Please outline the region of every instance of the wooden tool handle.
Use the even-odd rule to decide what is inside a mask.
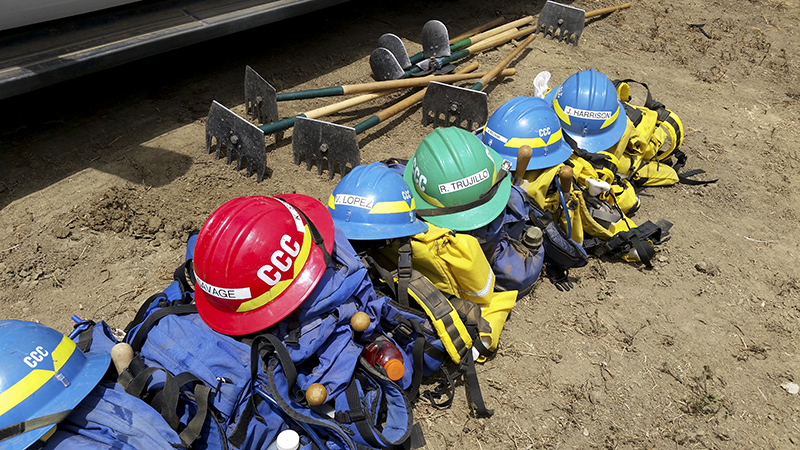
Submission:
[[[620,5],[589,11],[584,14],[586,19],[597,16],[613,12],[618,10],[630,8],[631,3],[626,3]]]
[[[534,19],[533,16],[527,16],[523,18],[500,26],[476,35],[471,38],[470,39],[472,45],[513,29],[532,23]]]
[[[518,148],[517,161],[515,175],[518,181],[521,182],[527,169],[528,164],[532,155],[532,148],[527,145],[523,145]]]
[[[356,312],[351,318],[351,326],[354,331],[361,332],[365,331],[369,326],[371,322],[370,316],[363,312]]]
[[[389,107],[382,110],[354,127],[357,134],[376,125],[414,105],[423,100],[427,87],[426,87]],[[471,62],[457,71],[456,74],[463,74],[471,72],[478,68],[478,62]]]
[[[568,165],[563,165],[559,170],[558,174],[559,180],[561,187],[562,192],[567,195],[572,191],[573,173],[573,168]]]
[[[514,39],[517,39],[531,33],[522,32],[516,28],[512,28],[489,38],[469,46],[465,50],[469,52],[472,55],[482,51],[494,48],[504,44]],[[534,27],[529,27],[534,29]]]
[[[479,78],[487,74],[478,72],[476,73],[460,73],[444,75],[432,75],[421,77],[416,77],[393,80],[380,81],[349,85],[342,85],[342,95],[346,95],[367,93],[390,89],[394,89],[418,87],[424,87],[431,81],[436,81],[444,83],[451,83]]]
[[[308,388],[305,393],[305,397],[309,404],[315,406],[319,406],[327,400],[327,390],[322,384],[318,383],[312,383]]]
[[[529,34],[527,38],[516,48],[509,53],[505,58],[488,72],[485,76],[480,79],[479,83],[484,86],[490,81],[497,77],[498,74],[523,50],[536,38],[536,34],[532,34],[536,27],[529,27],[529,29],[524,30],[520,30],[520,32],[524,32]]]
[[[120,375],[127,369],[134,356],[133,348],[127,343],[123,342],[114,345],[111,350],[111,358],[118,374]]]
[[[451,39],[450,39],[449,43],[452,44],[460,40],[469,38],[474,37],[480,33],[493,28],[497,27],[503,23],[506,20],[501,16],[491,21],[478,26],[463,33]]]

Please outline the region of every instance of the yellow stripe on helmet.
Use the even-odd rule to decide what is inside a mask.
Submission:
[[[547,141],[540,137],[530,138],[512,138],[504,145],[507,147],[518,148],[525,144],[533,148],[539,148],[548,146],[559,141],[563,135],[563,130],[559,129],[556,133],[552,133],[549,137]]]
[[[413,197],[410,206],[406,201],[402,200],[386,202],[379,202],[375,203],[373,207],[369,212],[369,214],[387,214],[400,213],[412,211],[415,207]]]
[[[619,105],[618,105],[616,110],[612,116],[608,119],[601,125],[600,129],[603,129],[610,125],[614,123],[619,115],[620,109]]]
[[[333,194],[330,195],[328,202],[328,207],[331,209],[335,209],[335,198]]]
[[[438,200],[432,197],[424,192],[417,189],[416,191],[419,196],[428,203],[436,207],[444,207],[444,205]]]
[[[49,381],[66,363],[75,352],[79,351],[73,341],[64,336],[59,344],[51,353],[54,365],[54,370],[38,369],[33,370],[20,380],[0,394],[0,415],[4,414],[31,396]]]
[[[563,109],[560,105],[557,99],[553,99],[553,106],[554,110],[561,121],[567,125],[570,125],[570,119],[569,115],[566,114]]]
[[[312,239],[309,238],[310,233],[308,225],[305,225],[303,240],[300,251],[294,262],[293,270],[293,274],[290,279],[282,280],[277,283],[269,290],[263,294],[250,300],[241,303],[237,309],[237,312],[245,312],[254,310],[265,305],[283,293],[289,287],[305,265],[310,255],[311,243]]]

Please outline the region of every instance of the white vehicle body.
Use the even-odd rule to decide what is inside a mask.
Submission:
[[[140,0],[0,0],[0,31],[74,16],[135,2]]]
[[[348,0],[79,0],[0,0],[0,100],[83,75],[127,63],[138,59],[297,16],[342,3]]]

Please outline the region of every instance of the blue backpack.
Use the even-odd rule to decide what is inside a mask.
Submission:
[[[100,382],[70,414],[66,419],[59,423],[54,434],[40,447],[44,450],[97,450],[101,449],[116,450],[171,450],[184,446],[178,435],[157,411],[140,399],[129,394],[116,382]]]
[[[411,434],[413,421],[410,405],[401,388],[363,361],[362,346],[355,341],[349,318],[356,312],[366,310],[367,303],[378,301],[363,265],[341,233],[337,231],[330,265],[312,293],[289,317],[259,334],[237,339],[212,331],[196,313],[191,285],[184,275],[193,273],[182,266],[176,272],[176,280],[161,293],[148,300],[128,327],[126,340],[137,354],[122,380],[128,391],[149,401],[167,415],[169,423],[176,423],[184,442],[200,448],[264,448],[283,430],[290,427],[300,432],[302,448],[356,449],[359,445],[371,448],[386,448],[404,443]],[[322,407],[309,405],[303,393],[314,382],[324,385],[333,417]],[[186,265],[190,267],[194,241],[193,237],[188,244]],[[379,321],[375,316],[370,331],[374,331]]]
[[[380,326],[385,298],[377,295],[363,263],[341,231],[337,230],[332,255],[333,260],[315,289],[291,316],[253,339],[252,348],[258,354],[268,382],[262,386],[288,416],[324,430],[339,427],[345,435],[352,437],[352,443],[342,448],[387,448],[405,444],[413,434],[415,442],[419,442],[420,429],[414,426],[411,404],[401,385],[412,378],[412,364],[406,364],[404,376],[399,385],[388,378],[383,369],[370,366],[362,355],[362,339],[383,332]],[[304,401],[304,393],[314,383],[322,384],[328,394],[327,407],[313,406]],[[367,330],[355,332],[349,322],[356,312],[364,312],[371,318]],[[325,448],[337,448],[328,443]]]
[[[496,288],[507,291],[518,290],[518,299],[528,294],[539,277],[543,266],[546,253],[544,245],[534,251],[522,244],[523,236],[529,227],[535,226],[529,221],[530,205],[527,194],[517,186],[512,186],[509,200],[503,212],[489,224],[468,233],[478,238],[485,255],[490,263],[496,278]]]

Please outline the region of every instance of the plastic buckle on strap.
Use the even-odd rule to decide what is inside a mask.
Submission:
[[[368,417],[364,410],[361,408],[355,410],[336,412],[335,415],[335,420],[340,423],[352,423],[364,420],[366,420]]]
[[[412,256],[410,252],[404,252],[400,251],[398,257],[398,276],[402,278],[410,278],[412,274]]]

